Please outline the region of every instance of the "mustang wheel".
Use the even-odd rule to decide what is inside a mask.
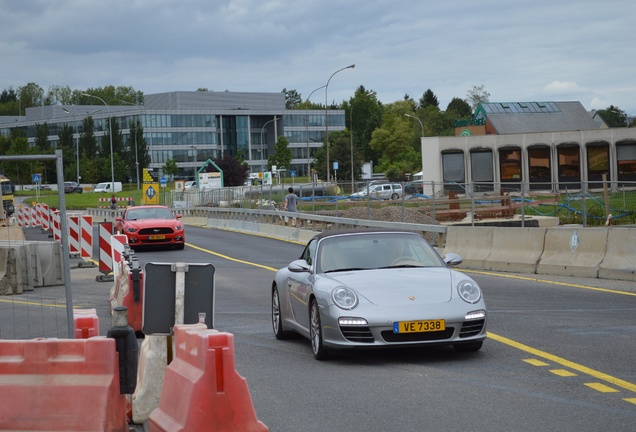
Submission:
[[[319,309],[317,301],[313,298],[310,308],[310,336],[313,355],[318,360],[323,360],[329,357],[329,355],[323,344],[321,324]]]
[[[272,324],[275,337],[280,340],[285,339],[289,337],[289,333],[284,331],[282,327],[282,321],[279,295],[277,287],[274,287],[272,291]]]

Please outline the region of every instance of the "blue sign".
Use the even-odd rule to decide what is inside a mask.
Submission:
[[[167,184],[167,181],[165,177],[161,177],[160,180],[160,186],[163,188],[165,188]]]
[[[296,170],[289,170],[289,173],[291,177],[296,177]]]
[[[32,174],[32,183],[41,183],[41,174]]]
[[[149,186],[146,191],[146,194],[149,199],[152,199],[155,195],[157,193],[152,186]]]

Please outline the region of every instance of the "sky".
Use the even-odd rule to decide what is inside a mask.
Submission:
[[[465,99],[473,86],[483,86],[493,102],[580,101],[587,110],[604,109],[613,105],[630,114],[636,114],[636,27],[636,0],[575,1],[571,0],[539,0],[531,1],[491,0],[472,1],[462,0],[133,0],[0,0],[0,91],[36,82],[46,91],[51,86],[68,86],[73,90],[112,86],[129,86],[146,94],[206,88],[211,91],[258,92],[277,92],[294,89],[306,100],[310,93],[329,82],[326,90],[315,91],[310,99],[316,103],[347,101],[361,85],[376,92],[378,100],[385,104],[402,100],[406,94],[417,101],[428,88],[434,92],[443,110],[454,97]],[[340,70],[354,63],[356,68]]]

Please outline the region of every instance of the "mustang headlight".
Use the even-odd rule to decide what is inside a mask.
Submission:
[[[354,291],[346,287],[336,287],[332,292],[332,298],[336,306],[346,310],[350,310],[356,307],[358,303],[358,298]]]
[[[139,229],[135,227],[128,227],[127,229],[126,227],[126,232],[134,233],[135,232]]]
[[[457,291],[460,297],[465,301],[472,304],[477,303],[481,298],[481,291],[479,287],[475,281],[464,280],[459,283],[457,287]]]

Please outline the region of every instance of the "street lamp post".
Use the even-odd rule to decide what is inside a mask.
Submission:
[[[311,178],[311,163],[310,152],[309,141],[308,118],[308,109],[306,106],[306,130],[307,152],[307,174],[309,179],[313,182]],[[323,85],[313,90],[309,95],[306,100],[306,104],[308,107],[309,101],[314,92],[325,87],[327,85]]]
[[[273,119],[268,121],[262,126],[261,131],[261,172],[263,172],[263,168],[264,154],[263,149],[264,145],[264,141],[263,134],[265,127],[266,126],[270,123],[275,121],[278,119],[275,115]]]
[[[83,92],[81,95],[95,98],[101,101],[106,107],[108,111],[109,117],[108,122],[109,120],[109,133],[110,145],[111,179],[111,191],[115,192],[114,171],[113,146],[112,141],[112,120],[109,107],[107,103],[101,98],[97,96],[88,94]]]
[[[326,142],[326,164],[327,174],[326,179],[328,183],[330,181],[329,150],[328,124],[328,86],[330,81],[333,77],[335,75],[339,72],[346,69],[355,68],[355,63],[346,67],[340,69],[334,72],[330,77],[325,85],[325,120]]]
[[[139,163],[138,158],[138,145],[137,141],[138,125],[140,124],[138,120],[136,120],[135,123],[135,162],[136,174],[137,190],[140,190]],[[137,104],[133,104],[129,102],[124,100],[120,100],[120,102],[129,105],[137,106]]]

